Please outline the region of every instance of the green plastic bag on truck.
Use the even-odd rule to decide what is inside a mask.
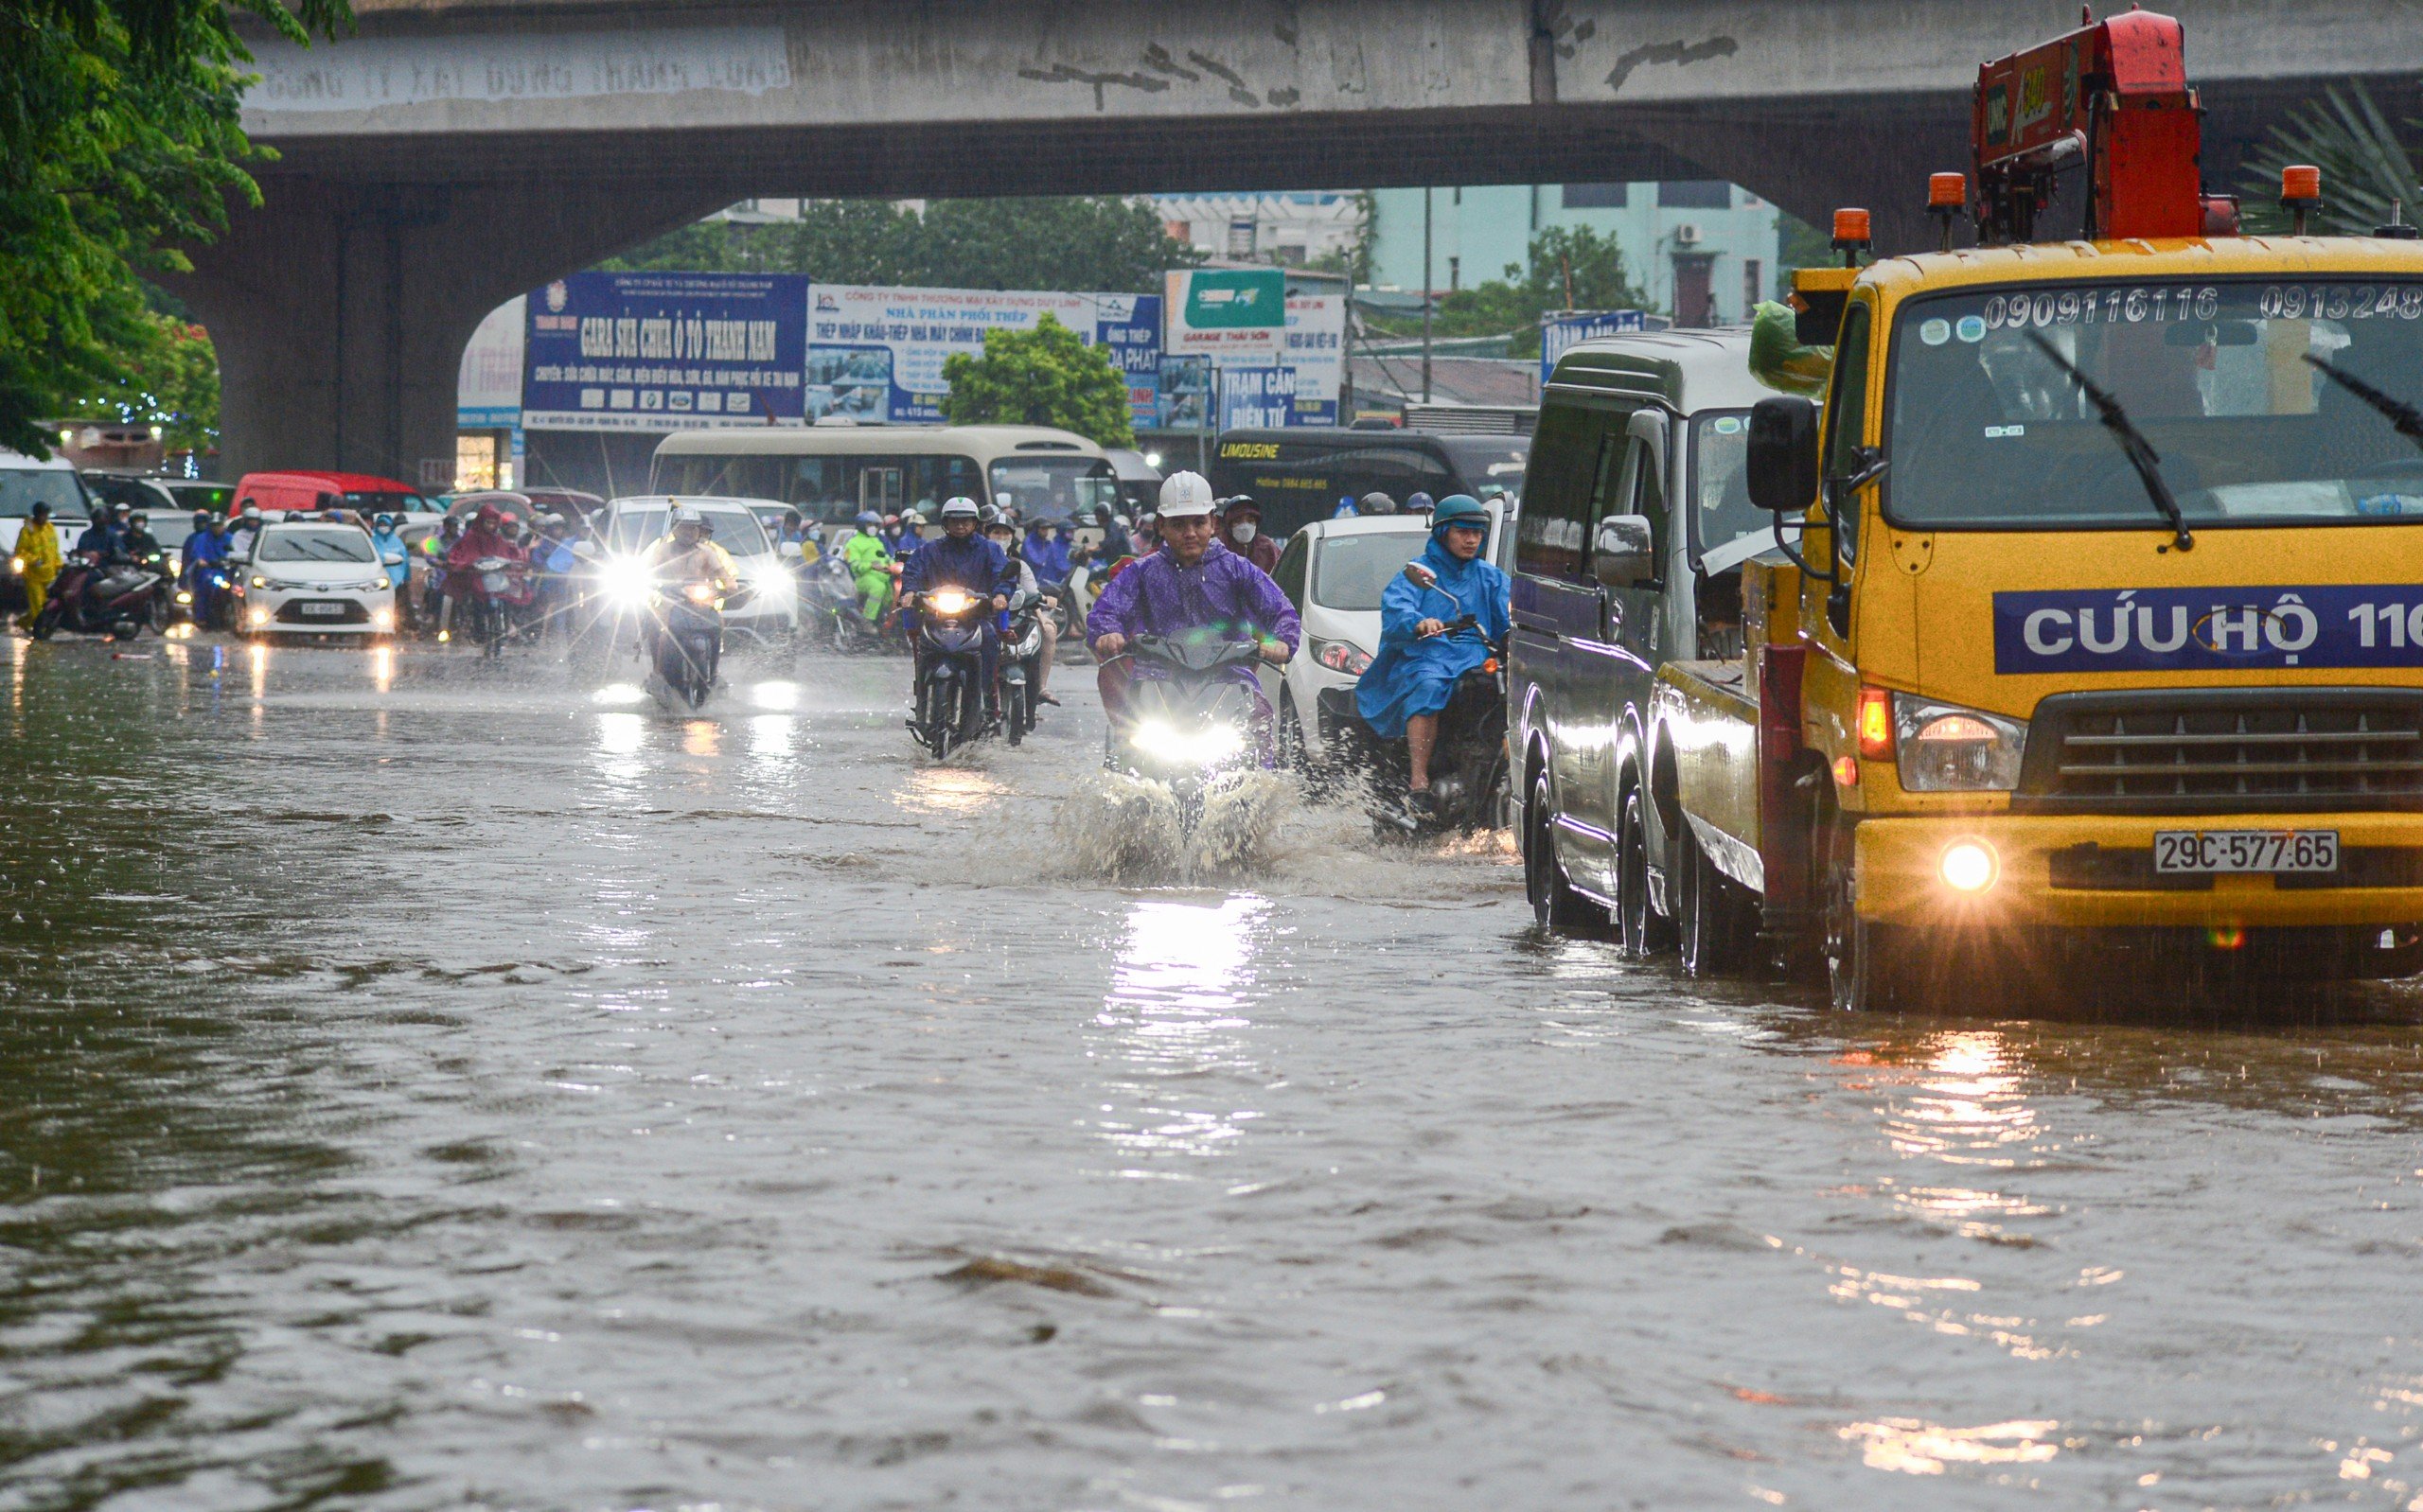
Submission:
[[[1770,301],[1759,304],[1754,311],[1748,361],[1751,375],[1765,385],[1781,392],[1821,397],[1830,377],[1833,360],[1833,347],[1803,345],[1798,341],[1795,312],[1785,305]]]

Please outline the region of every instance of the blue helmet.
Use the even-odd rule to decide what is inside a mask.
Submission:
[[[855,517],[854,523],[862,528],[878,528],[882,523],[881,518],[872,510],[862,510]]]
[[[1451,525],[1464,525],[1486,530],[1489,520],[1486,507],[1471,496],[1458,493],[1438,501],[1432,510],[1431,526],[1434,533]]]

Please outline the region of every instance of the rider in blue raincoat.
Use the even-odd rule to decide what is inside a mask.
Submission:
[[[1429,760],[1437,739],[1438,719],[1464,675],[1480,666],[1491,653],[1487,642],[1502,642],[1509,628],[1509,578],[1481,556],[1490,522],[1484,506],[1468,495],[1457,494],[1438,501],[1428,542],[1422,555],[1391,582],[1383,593],[1381,647],[1356,687],[1357,712],[1382,739],[1407,741],[1411,800],[1417,808],[1428,804]],[[1467,615],[1477,623],[1471,628],[1450,631],[1449,625]]]

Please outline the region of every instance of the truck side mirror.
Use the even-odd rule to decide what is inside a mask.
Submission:
[[[1594,576],[1601,585],[1611,588],[1633,587],[1657,577],[1653,523],[1641,515],[1609,516],[1599,522],[1592,540],[1591,564]]]
[[[1777,515],[1804,511],[1817,501],[1819,463],[1816,405],[1800,396],[1775,396],[1758,401],[1751,413],[1745,463],[1746,484],[1751,500],[1760,508]]]

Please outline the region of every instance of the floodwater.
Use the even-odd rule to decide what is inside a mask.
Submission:
[[[943,767],[912,758],[896,660],[740,666],[719,719],[668,722],[626,689],[596,694],[543,658],[145,643],[138,661],[98,645],[6,643],[0,663],[0,1508],[1897,1508],[2423,1507],[2423,1032],[2409,991],[2220,1023],[2148,1013],[2027,1021],[1834,1017],[1802,989],[1747,983],[1707,989],[1531,931],[1512,862],[1493,848],[1375,849],[1351,815],[1291,813],[1251,875],[1207,888],[1117,885],[1086,876],[1056,817],[1098,749],[1100,724],[1081,670],[1033,746]]]

